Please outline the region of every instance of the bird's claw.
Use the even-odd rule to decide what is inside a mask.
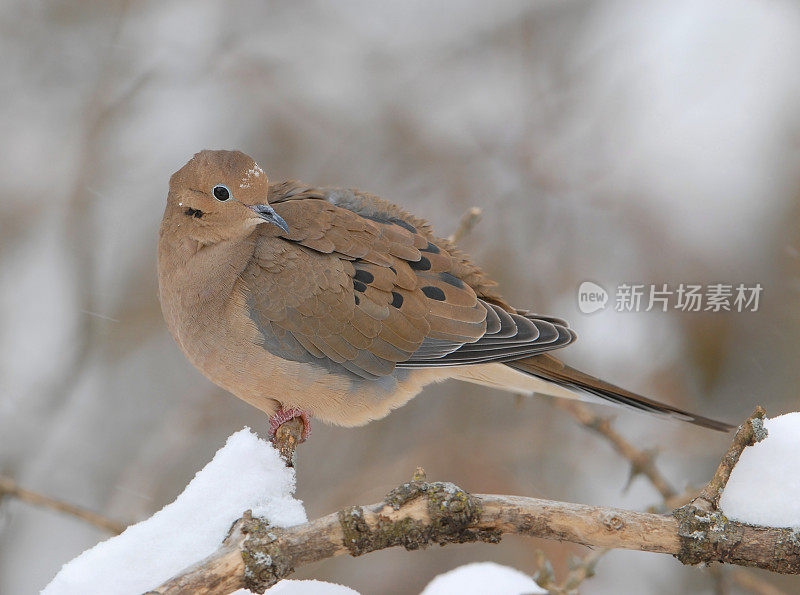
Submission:
[[[281,408],[269,419],[269,426],[268,435],[270,439],[274,438],[277,431],[284,423],[296,418],[300,418],[302,422],[303,427],[300,439],[301,443],[305,441],[311,433],[309,416],[308,412],[294,408],[285,409]]]

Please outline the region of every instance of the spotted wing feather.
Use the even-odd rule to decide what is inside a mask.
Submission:
[[[373,197],[345,191],[323,192],[293,181],[270,193],[270,203],[287,222],[290,231],[282,236],[286,242],[276,242],[269,234],[258,239],[254,261],[243,276],[252,294],[252,316],[259,326],[291,335],[314,358],[329,360],[360,376],[373,379],[390,373],[397,367],[414,368],[450,366],[491,361],[507,361],[563,346],[575,337],[560,321],[511,312],[489,289],[492,284],[476,281],[475,269],[466,258],[445,241],[435,238],[424,223]]]

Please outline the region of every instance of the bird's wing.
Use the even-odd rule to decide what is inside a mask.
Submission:
[[[277,213],[287,221],[290,230],[280,242],[265,236],[258,238],[253,261],[242,276],[250,290],[251,314],[255,322],[277,336],[288,333],[311,355],[328,359],[367,379],[391,374],[395,367],[426,368],[516,359],[563,346],[574,339],[574,334],[560,321],[505,309],[494,294],[478,295],[492,285],[487,279],[474,288],[469,281],[481,273],[446,241],[435,238],[422,221],[405,216],[399,209],[366,195],[324,193],[295,183],[279,195],[272,193],[269,200]]]

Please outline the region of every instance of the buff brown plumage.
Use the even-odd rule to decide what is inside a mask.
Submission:
[[[343,426],[359,425],[384,416],[416,395],[428,383],[452,377],[508,390],[573,398],[595,398],[652,413],[668,415],[713,429],[728,430],[730,426],[640,396],[568,367],[548,353],[576,340],[565,321],[510,307],[497,292],[495,283],[452,243],[436,236],[426,222],[377,197],[354,190],[315,188],[293,180],[271,185],[266,174],[251,157],[237,151],[201,151],[172,177],[159,239],[159,287],[163,313],[171,333],[190,361],[212,381],[273,417],[273,427],[296,415],[311,416]]]

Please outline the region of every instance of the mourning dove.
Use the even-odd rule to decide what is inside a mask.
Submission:
[[[496,292],[496,285],[451,242],[435,236],[426,222],[377,197],[355,190],[315,188],[294,180],[271,185],[256,161],[239,151],[205,151],[198,153],[172,177],[159,237],[158,263],[160,298],[167,327],[189,360],[214,383],[268,414],[272,431],[290,418],[302,417],[307,430],[309,416],[334,424],[353,427],[383,417],[415,396],[429,383],[453,378],[513,392],[599,400],[670,417],[727,432],[732,426],[642,397],[571,368],[548,353],[572,343],[577,337],[564,320],[513,308]]]

